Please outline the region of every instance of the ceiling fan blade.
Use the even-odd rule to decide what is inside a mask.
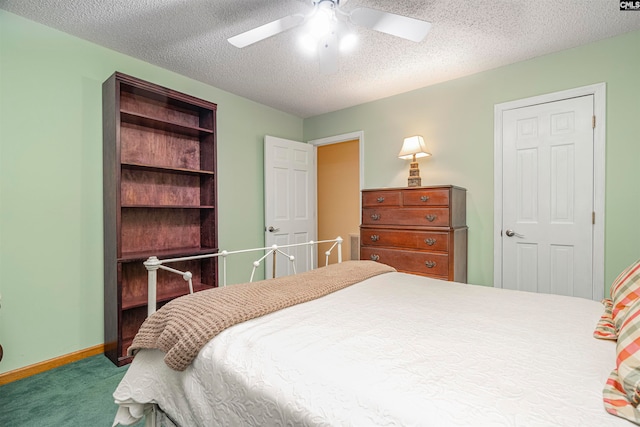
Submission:
[[[243,48],[250,45],[268,38],[288,30],[301,24],[304,20],[305,16],[301,14],[295,14],[271,22],[239,34],[228,39],[228,42],[239,48]]]
[[[337,73],[338,69],[338,38],[336,33],[332,32],[319,41],[317,49],[320,73],[328,75]]]
[[[378,31],[416,42],[422,41],[427,34],[431,26],[429,22],[399,15],[367,8],[357,8],[352,11],[350,15],[350,20],[355,24]]]

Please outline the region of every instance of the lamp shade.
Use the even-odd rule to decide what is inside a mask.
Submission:
[[[416,135],[404,139],[403,145],[398,157],[404,159],[411,160],[415,158],[425,157],[432,156],[426,149],[424,140],[422,136]]]

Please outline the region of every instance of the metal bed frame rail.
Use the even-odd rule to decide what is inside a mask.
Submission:
[[[304,246],[308,246],[309,250],[310,268],[314,269],[314,249],[318,244],[327,243],[334,243],[325,253],[325,265],[329,264],[329,257],[334,248],[337,248],[338,263],[342,263],[342,247],[343,239],[339,236],[333,240],[314,241],[285,245],[273,245],[270,247],[265,247],[232,251],[228,251],[224,250],[214,254],[210,254],[166,259],[159,259],[154,256],[149,257],[144,263],[148,273],[148,317],[156,311],[157,303],[157,270],[160,269],[181,275],[188,284],[189,288],[189,293],[193,293],[192,273],[188,271],[184,272],[167,266],[166,264],[183,261],[220,257],[222,257],[222,286],[227,286],[226,269],[226,258],[230,255],[259,251],[264,252],[264,255],[252,263],[253,267],[249,282],[253,281],[255,272],[262,262],[271,255],[273,266],[273,276],[275,279],[276,271],[276,259],[278,255],[285,257],[291,262],[294,274],[296,274],[295,260],[295,256],[287,254],[283,249]]]

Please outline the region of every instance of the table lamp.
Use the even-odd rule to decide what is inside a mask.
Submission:
[[[431,156],[431,154],[427,151],[423,137],[418,135],[415,135],[404,139],[403,145],[398,157],[402,159],[411,160],[408,181],[408,187],[414,187],[421,186],[421,178],[419,174],[419,167],[416,159],[418,158]]]

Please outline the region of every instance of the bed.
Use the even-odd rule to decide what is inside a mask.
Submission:
[[[277,310],[225,328],[205,343],[194,358],[178,368],[167,361],[169,349],[140,348],[113,396],[119,407],[114,424],[128,425],[146,417],[147,425],[186,426],[518,426],[629,426],[636,406],[623,405],[624,386],[612,382],[611,376],[619,370],[621,338],[594,339],[594,327],[603,323],[617,333],[610,314],[634,313],[632,304],[604,304],[580,298],[521,292],[438,280],[384,269],[322,296]],[[335,274],[339,270],[380,264],[369,261],[350,261],[299,275],[308,284],[310,275]],[[624,299],[629,303],[637,300],[626,290]],[[255,283],[278,284],[282,278]],[[640,278],[640,263],[632,277]]]

